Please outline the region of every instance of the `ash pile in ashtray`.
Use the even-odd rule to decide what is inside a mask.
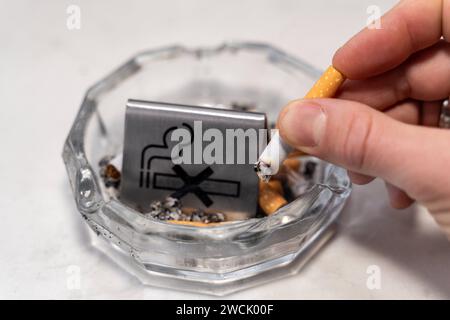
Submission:
[[[200,209],[191,209],[183,208],[181,200],[172,197],[168,197],[162,201],[153,201],[150,205],[150,211],[146,212],[139,210],[145,217],[157,219],[163,221],[177,221],[197,223],[197,225],[224,222],[226,221],[224,213],[218,212],[206,212]],[[119,198],[119,190],[121,178],[121,174],[119,170],[121,166],[122,156],[104,156],[99,162],[99,173],[109,196],[115,198]]]
[[[212,223],[225,222],[225,217],[223,213],[217,212],[207,213],[202,210],[198,209],[193,210],[190,212],[183,211],[182,206],[180,200],[172,197],[168,197],[163,201],[155,201],[150,204],[151,211],[144,215],[161,220],[171,220],[186,221],[208,223]]]

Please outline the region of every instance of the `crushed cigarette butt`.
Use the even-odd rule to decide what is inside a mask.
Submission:
[[[260,181],[259,186],[259,204],[262,210],[268,215],[270,215],[277,211],[278,209],[287,204],[287,200],[283,196],[283,195],[278,192],[274,189],[267,183]]]
[[[280,180],[272,179],[267,183],[273,190],[274,190],[280,194],[283,194],[283,189],[282,184]]]

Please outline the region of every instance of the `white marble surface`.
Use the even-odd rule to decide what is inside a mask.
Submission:
[[[0,3],[0,144],[2,148],[0,160],[0,298],[206,298],[200,295],[145,287],[87,244],[87,230],[75,207],[60,154],[64,140],[76,113],[85,89],[136,51],[176,43],[192,45],[220,43],[225,40],[256,40],[269,42],[322,68],[327,65],[334,50],[364,25],[368,16],[367,5],[377,4],[385,12],[395,1],[382,0],[248,1],[83,1],[4,1]],[[314,298],[450,298],[450,244],[424,210],[416,207],[405,211],[390,210],[381,182],[377,181],[366,187],[357,187],[340,222],[340,232],[298,275],[229,296],[236,299],[279,298],[305,299]],[[69,31],[66,27],[66,9],[69,4],[79,4],[82,15],[81,30]],[[381,290],[368,290],[366,269],[372,264],[381,268]],[[81,286],[79,290],[68,290],[68,268],[74,265],[81,270]]]

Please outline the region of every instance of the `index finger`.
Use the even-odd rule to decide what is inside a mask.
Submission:
[[[407,59],[411,54],[434,44],[443,36],[446,40],[450,42],[450,0],[404,0],[397,5],[381,18],[381,29],[371,29],[365,28],[351,39],[334,54],[333,65],[349,79],[362,79],[383,73],[399,65]]]

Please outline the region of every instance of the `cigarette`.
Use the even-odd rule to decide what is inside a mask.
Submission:
[[[261,181],[259,185],[259,204],[262,210],[268,215],[270,215],[277,211],[278,209],[287,204],[287,200],[276,190],[269,185],[269,183],[265,183]]]
[[[255,170],[260,179],[265,182],[268,182],[272,176],[278,172],[280,165],[288,156],[293,150],[288,144],[284,142],[277,131],[272,138],[266,148],[264,149],[255,166]],[[329,98],[333,97],[345,79],[344,75],[332,66],[330,66],[319,79],[305,96],[306,99],[323,98]]]

